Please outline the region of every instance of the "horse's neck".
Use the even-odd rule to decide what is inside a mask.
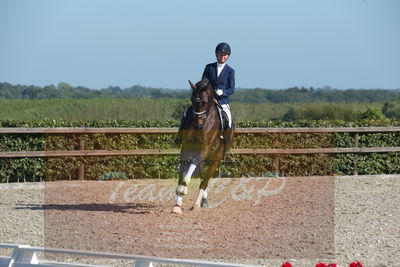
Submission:
[[[219,112],[217,104],[214,99],[215,98],[210,98],[210,100],[208,104],[207,111],[207,113],[213,117],[217,120],[218,120],[220,115],[219,116]],[[212,114],[214,115],[211,115]],[[210,119],[210,116],[209,117]]]
[[[216,106],[215,101],[214,95],[211,93],[213,92],[209,93],[208,98],[208,105],[207,110],[211,110],[212,109]]]
[[[217,107],[213,96],[210,96],[208,100],[208,105],[207,109],[208,111],[212,111],[213,109],[217,109]]]

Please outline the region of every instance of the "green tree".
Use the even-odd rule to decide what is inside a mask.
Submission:
[[[385,118],[385,115],[377,108],[373,107],[369,107],[366,111],[360,114],[360,119],[373,120],[381,120]]]
[[[394,118],[399,119],[400,117],[400,97],[384,103],[382,110],[383,114],[388,118]]]
[[[188,100],[180,100],[176,105],[173,111],[172,116],[173,119],[180,120],[182,117],[183,112],[190,106],[190,101]]]
[[[290,107],[286,113],[284,114],[283,119],[283,120],[288,121],[294,121],[299,119],[299,115],[297,111],[295,111],[293,107]]]

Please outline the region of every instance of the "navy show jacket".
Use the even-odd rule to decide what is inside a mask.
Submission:
[[[219,104],[229,104],[229,96],[234,93],[235,85],[235,70],[226,64],[222,70],[219,76],[217,78],[217,62],[213,63],[207,64],[204,70],[202,78],[206,77],[211,84],[214,90],[220,89],[223,91],[223,95],[219,96],[215,94],[215,97]]]

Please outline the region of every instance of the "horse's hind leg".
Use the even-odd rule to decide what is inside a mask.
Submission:
[[[199,189],[199,192],[196,200],[194,205],[193,205],[191,209],[192,211],[200,209],[201,206],[202,208],[201,204],[203,201],[205,193],[206,195],[206,190],[204,189]]]
[[[201,208],[199,207],[208,208],[207,193],[206,189],[208,185],[208,183],[211,177],[207,175],[202,181],[199,188],[199,192],[195,202],[192,208],[192,210],[195,210]]]
[[[204,193],[201,200],[201,207],[204,208],[209,208],[207,197],[208,197],[207,192],[207,190],[204,190]]]

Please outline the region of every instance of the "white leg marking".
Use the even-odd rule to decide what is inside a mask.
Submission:
[[[183,201],[183,197],[178,195],[176,198],[176,205],[181,206],[182,206]]]
[[[182,213],[182,208],[181,208],[183,200],[183,197],[179,195],[177,195],[176,200],[176,205],[173,207],[172,212],[173,213],[183,214]]]
[[[192,177],[192,175],[196,168],[196,165],[192,163],[191,163],[184,177],[184,179],[183,179],[187,186],[188,185],[189,185],[191,177]]]
[[[194,202],[194,206],[199,207],[200,207],[202,198],[203,198],[205,190],[204,189],[200,189],[198,195],[198,196],[195,203]]]
[[[206,190],[204,190],[203,198],[207,198],[208,196],[208,195]]]
[[[178,195],[186,195],[187,193],[187,187],[183,185],[179,185],[177,188],[176,193]]]

